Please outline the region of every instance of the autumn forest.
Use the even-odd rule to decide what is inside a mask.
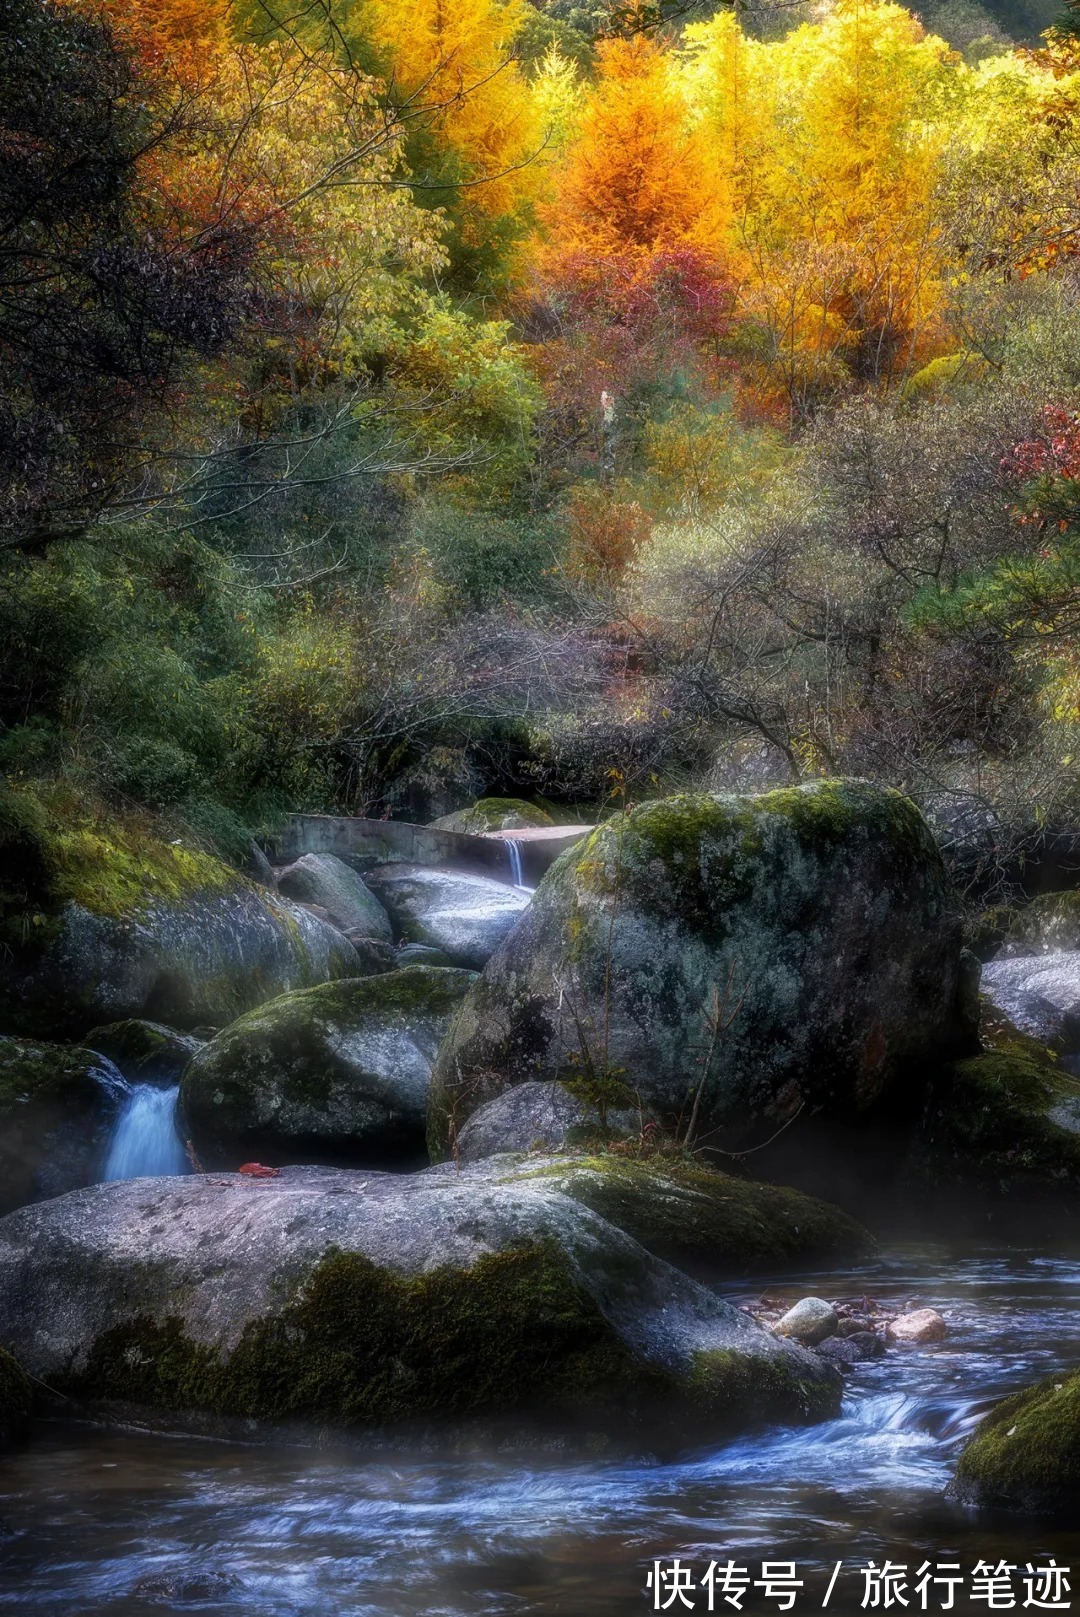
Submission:
[[[1076,817],[1080,737],[1080,259],[1080,39],[1069,18],[952,0],[925,15],[867,0],[743,9],[468,0],[0,0],[0,839],[10,851],[142,824],[240,861],[253,835],[298,808],[429,820],[481,795],[518,795],[590,819],[614,796],[639,800],[693,785],[757,787],[845,773],[899,785],[931,812],[992,815],[1021,843],[1037,819]],[[5,904],[24,915],[33,862],[15,857],[0,874]]]

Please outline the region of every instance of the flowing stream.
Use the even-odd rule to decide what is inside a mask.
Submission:
[[[651,1559],[680,1555],[701,1573],[711,1559],[749,1564],[756,1579],[763,1559],[794,1560],[806,1585],[793,1610],[819,1611],[834,1562],[846,1563],[828,1609],[848,1614],[863,1610],[860,1568],[870,1558],[900,1562],[1036,1562],[1049,1556],[1077,1569],[1073,1584],[1080,1611],[1080,1526],[1055,1528],[1003,1517],[989,1521],[943,1499],[959,1444],[991,1401],[1045,1374],[1080,1362],[1080,1258],[907,1247],[893,1250],[873,1269],[770,1284],[785,1295],[862,1296],[939,1306],[951,1323],[949,1339],[934,1348],[897,1350],[853,1372],[841,1419],[807,1430],[774,1432],[702,1449],[673,1463],[611,1447],[588,1457],[548,1445],[335,1445],[313,1433],[313,1447],[267,1447],[56,1424],[0,1463],[0,1610],[112,1617],[195,1610],[252,1617],[530,1617],[605,1617],[653,1609],[642,1589]],[[758,1614],[783,1608],[753,1590],[741,1609]],[[987,1602],[967,1603],[962,1593],[954,1610],[986,1613]],[[746,1286],[724,1290],[738,1301],[758,1294]]]

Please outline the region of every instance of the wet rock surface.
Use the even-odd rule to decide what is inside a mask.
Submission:
[[[389,916],[371,890],[351,867],[335,855],[308,853],[277,872],[278,891],[296,901],[321,907],[335,926],[354,942],[358,939],[371,939],[388,943],[392,941],[393,932]]]
[[[1023,1033],[1046,1045],[1061,1049],[1080,1049],[1080,952],[1061,951],[993,960],[983,966],[982,987],[993,1003]]]
[[[455,965],[477,969],[484,966],[530,906],[530,895],[501,882],[485,877],[415,865],[386,865],[370,872],[367,880],[393,919],[397,934],[403,942],[423,945],[443,952]]]
[[[302,1419],[343,1426],[375,1425],[408,1417],[530,1409],[618,1421],[623,1430],[658,1420],[668,1441],[775,1420],[812,1420],[837,1410],[839,1383],[834,1371],[657,1258],[601,1217],[544,1182],[505,1183],[497,1171],[433,1169],[412,1176],[306,1168],[262,1180],[229,1174],[102,1185],[17,1212],[0,1221],[0,1335],[32,1374],[76,1398],[279,1423]]]

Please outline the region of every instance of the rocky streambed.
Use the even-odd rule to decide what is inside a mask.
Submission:
[[[564,853],[533,894],[487,877],[401,865],[361,873],[335,856],[304,856],[256,881],[163,854],[150,891],[116,898],[103,870],[66,900],[8,976],[0,1091],[0,1447],[36,1418],[31,1445],[5,1453],[29,1505],[9,1496],[0,1539],[23,1610],[58,1600],[81,1610],[474,1611],[618,1609],[640,1594],[642,1564],[672,1556],[799,1560],[808,1592],[832,1560],[973,1548],[1002,1506],[1019,1522],[1074,1521],[1080,1509],[1074,1263],[1066,1256],[1080,1195],[1080,1086],[1070,1069],[1072,961],[987,972],[987,1002],[938,850],[914,804],[864,782],[834,781],[749,799],[693,794],[631,810]],[[892,1204],[935,1232],[992,1231],[994,1251],[887,1251],[843,1206],[886,1230]],[[65,1525],[86,1521],[85,1546],[59,1559],[42,1546],[49,1455]],[[98,1473],[129,1469],[138,1482],[106,1478],[116,1529],[96,1533]],[[1068,1546],[1068,1529],[1001,1528],[1005,1540]],[[63,1044],[42,1034],[60,996]],[[1002,1395],[1014,1394],[968,1444],[981,1415]]]
[[[863,1609],[859,1566],[888,1557],[913,1569],[925,1562],[1080,1562],[1080,1528],[981,1515],[944,1498],[958,1451],[988,1406],[1008,1392],[1073,1363],[1080,1326],[1080,1257],[942,1247],[890,1248],[874,1263],[802,1277],[778,1275],[724,1289],[728,1302],[755,1307],[760,1297],[794,1301],[807,1291],[855,1302],[870,1293],[886,1312],[903,1312],[912,1301],[937,1309],[949,1322],[946,1340],[924,1347],[894,1347],[848,1374],[841,1411],[824,1424],[698,1446],[672,1458],[614,1436],[587,1453],[572,1438],[447,1426],[436,1439],[355,1444],[312,1433],[308,1447],[205,1440],[56,1421],[40,1430],[34,1443],[5,1457],[0,1477],[0,1611],[126,1617],[195,1610],[275,1617],[442,1614],[513,1613],[607,1617],[647,1607],[642,1591],[651,1560],[678,1555],[703,1571],[712,1558],[758,1567],[763,1559],[795,1560],[807,1585],[807,1609],[817,1609],[836,1560],[847,1569],[828,1608],[848,1614]]]

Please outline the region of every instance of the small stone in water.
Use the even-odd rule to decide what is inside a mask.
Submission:
[[[226,1597],[241,1588],[240,1580],[232,1573],[208,1572],[178,1571],[153,1575],[141,1579],[133,1592],[142,1599],[159,1599],[181,1604],[198,1603]]]
[[[940,1341],[947,1335],[948,1327],[943,1317],[936,1311],[930,1308],[922,1308],[899,1316],[888,1326],[888,1335],[893,1341],[919,1345],[923,1345]]]
[[[840,1322],[833,1306],[821,1298],[809,1297],[803,1299],[787,1312],[774,1327],[775,1334],[792,1338],[805,1345],[813,1346],[836,1334]]]
[[[820,1356],[844,1368],[880,1357],[885,1351],[884,1343],[873,1331],[864,1331],[844,1336],[839,1335],[826,1339],[818,1349]]]

